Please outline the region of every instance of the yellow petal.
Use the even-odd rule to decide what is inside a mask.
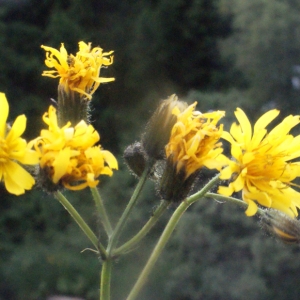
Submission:
[[[112,153],[106,150],[102,150],[101,152],[104,158],[104,159],[109,166],[110,168],[114,169],[118,169],[118,163],[116,159]]]
[[[248,207],[245,213],[246,213],[247,216],[252,216],[256,214],[258,208],[255,202],[251,200],[247,200],[248,204]]]
[[[234,191],[230,186],[226,187],[224,186],[219,186],[218,191],[219,194],[226,196],[231,196]]]
[[[252,152],[246,152],[242,158],[242,164],[246,165],[247,164],[254,160],[255,158],[255,154]]]
[[[300,122],[299,120],[299,116],[293,116],[291,115],[287,117],[270,132],[269,135],[280,136],[282,137],[283,136],[289,133],[290,130]]]
[[[52,179],[54,183],[58,183],[58,182],[64,174],[65,176],[68,167],[71,155],[71,150],[70,148],[66,148],[62,150],[60,150],[53,163],[54,170],[54,174]]]
[[[0,130],[0,137],[5,137],[7,125],[6,124],[7,119],[9,111],[9,108],[8,103],[6,97],[4,93],[0,93]]]
[[[236,144],[232,144],[231,150],[231,154],[233,158],[234,157],[237,161],[240,161],[243,153],[242,150],[242,148],[238,145],[235,143]]]
[[[34,164],[38,164],[39,160],[39,156],[38,152],[37,152],[33,150],[26,149],[24,156],[23,156],[19,158],[18,157],[18,161],[23,164],[34,165]]]
[[[14,162],[10,161],[5,164],[4,165],[5,170],[4,171],[4,180],[6,189],[11,193],[17,195],[23,194],[25,191],[31,189],[35,182],[34,178],[25,170],[19,165]]]
[[[228,163],[227,159],[221,160],[216,159],[218,158],[210,158],[212,159],[208,159],[204,160],[203,165],[209,169],[215,169],[219,170],[223,167]]]
[[[220,179],[230,179],[232,175],[235,171],[232,167],[232,164],[230,164],[230,165],[226,167],[222,170],[221,169],[220,175]]]
[[[68,54],[64,46],[64,43],[61,43],[60,52],[60,54],[64,61],[67,61],[68,55]]]
[[[232,136],[229,132],[223,131],[221,137],[221,138],[226,140],[227,141],[232,144],[236,143],[235,142]]]
[[[24,132],[26,128],[26,119],[25,115],[19,115],[13,124],[11,129],[8,134],[6,139],[7,141],[7,143],[9,143],[14,140],[20,137]]]
[[[241,191],[243,189],[245,182],[244,176],[243,175],[245,174],[241,173],[240,173],[236,179],[236,180],[231,183],[233,187],[235,192]],[[246,172],[246,168],[245,170],[244,168],[242,172]]]
[[[251,143],[246,146],[248,147],[246,147],[248,151],[250,151],[257,148],[265,136],[267,132],[267,130],[266,129],[262,129],[259,131],[254,133],[254,135],[253,135]]]
[[[248,118],[244,112],[239,108],[237,108],[235,112],[236,117],[238,120],[240,124],[244,138],[244,142],[246,143],[250,142],[252,135],[252,129],[251,124]]]
[[[42,45],[41,48],[45,49],[44,50],[49,52],[53,54],[52,55],[56,57],[60,64],[61,66],[62,64],[63,68],[68,69],[67,58],[67,52],[65,51],[63,43],[61,45],[60,51],[54,48]]]
[[[254,126],[254,133],[256,133],[263,129],[269,124],[279,115],[280,111],[275,109],[271,110],[262,115],[257,121]]]

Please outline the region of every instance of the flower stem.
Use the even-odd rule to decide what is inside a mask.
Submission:
[[[106,257],[107,255],[106,251],[102,244],[100,244],[97,237],[96,236],[90,228],[77,211],[67,199],[61,192],[58,191],[54,193],[54,194],[56,198],[64,207],[72,217],[79,226],[84,233],[92,243],[95,247],[98,251],[99,250],[102,256]]]
[[[169,202],[163,200],[160,204],[156,209],[151,217],[148,221],[138,233],[128,241],[114,251],[113,252],[113,256],[117,256],[127,252],[129,251],[135,246],[146,236],[153,226],[154,226],[161,216],[165,211],[169,205]]]
[[[169,221],[157,243],[148,260],[138,279],[135,284],[127,298],[127,300],[134,300],[144,285],[157,260],[169,239],[178,222],[183,214],[190,205],[184,200],[175,211]]]
[[[219,178],[220,174],[218,174],[210,180],[201,190],[187,198],[186,202],[190,202],[192,203],[205,196],[213,186],[215,186],[219,180]]]
[[[204,196],[211,198],[222,201],[224,201],[228,202],[233,203],[241,207],[246,208],[248,207],[248,204],[241,200],[233,197],[230,197],[214,193],[208,193]],[[266,212],[262,209],[258,207],[257,213],[261,215],[264,215],[265,213]]]
[[[110,300],[110,289],[111,275],[112,263],[112,259],[108,259],[104,261],[102,267],[100,283],[100,300]]]
[[[127,300],[134,300],[144,285],[148,277],[161,253],[169,239],[172,233],[183,214],[189,206],[201,198],[217,183],[219,178],[219,174],[211,180],[197,193],[191,196],[181,203],[175,211],[171,217],[164,230],[156,245],[139,277],[127,298]]]
[[[111,236],[113,230],[109,219],[104,205],[100,194],[98,189],[95,187],[96,188],[91,188],[91,192],[97,209],[102,223],[106,232],[108,236]]]
[[[108,254],[111,254],[115,247],[122,230],[125,224],[132,209],[136,203],[140,194],[141,191],[147,179],[148,174],[149,170],[149,167],[146,167],[134,191],[132,196],[125,209],[114,230],[109,241],[107,249]]]

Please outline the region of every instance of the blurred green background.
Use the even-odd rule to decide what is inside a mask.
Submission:
[[[94,126],[100,131],[102,146],[118,156],[121,169],[110,179],[103,178],[100,186],[102,195],[115,224],[136,185],[136,179],[128,173],[122,159],[122,153],[127,145],[139,139],[147,120],[160,100],[174,93],[190,103],[198,100],[198,110],[226,109],[226,127],[233,121],[233,111],[238,105],[254,120],[265,111],[276,107],[282,111],[281,116],[298,113],[300,100],[300,2],[295,0],[163,0],[122,1],[118,0],[9,0],[0,2],[0,91],[5,92],[10,104],[10,122],[18,115],[25,113],[29,121],[26,133],[28,139],[37,136],[43,125],[41,117],[51,103],[50,98],[56,98],[57,81],[41,76],[45,54],[40,45],[47,45],[58,49],[62,41],[69,52],[76,53],[78,41],[92,42],[95,47],[99,45],[106,51],[115,50],[115,64],[103,70],[102,75],[116,78],[116,82],[100,86],[92,100],[92,118]],[[300,271],[299,246],[283,245],[261,231],[257,218],[247,218],[241,209],[206,199],[191,207],[181,221],[171,241],[167,246],[139,299],[183,300],[300,299]],[[52,196],[35,189],[20,197],[12,196],[0,184],[0,300],[46,299],[51,295],[79,296],[87,300],[98,298],[100,262],[92,251],[82,251],[91,246],[63,208]],[[134,251],[116,261],[113,272],[112,300],[124,299],[146,260],[166,221],[175,208],[171,208],[157,225],[150,236]],[[124,232],[124,239],[131,236],[148,219],[158,202],[153,184],[149,183]],[[105,244],[106,239],[96,215],[89,190],[78,193],[66,192],[74,205],[85,217]],[[204,174],[202,180],[208,180]]]

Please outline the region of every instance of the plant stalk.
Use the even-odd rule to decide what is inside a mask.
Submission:
[[[97,250],[99,250],[102,256],[106,257],[107,255],[106,251],[102,244],[100,243],[99,243],[98,239],[94,233],[80,215],[70,202],[67,199],[60,191],[58,191],[54,193],[54,194],[56,198],[64,207],[79,226],[84,233],[87,237],[90,240]]]
[[[108,244],[107,251],[108,254],[111,254],[115,248],[116,244],[121,233],[128,219],[129,215],[136,203],[143,187],[147,179],[149,171],[149,167],[146,167],[134,191],[130,200],[127,205],[112,234]]]
[[[204,196],[215,199],[216,200],[223,201],[236,204],[237,205],[243,208],[247,208],[248,206],[248,204],[242,200],[241,200],[237,198],[225,196],[220,194],[212,193],[208,193]],[[265,214],[265,210],[262,209],[258,207],[257,213],[261,215],[263,215]]]
[[[96,206],[101,221],[106,232],[109,238],[112,234],[113,230],[109,219],[103,202],[101,196],[97,187],[90,189]]]
[[[151,217],[148,221],[138,233],[128,241],[114,251],[113,252],[113,256],[117,256],[127,252],[133,249],[148,233],[156,223],[165,211],[169,205],[169,202],[162,200],[160,204],[156,209]]]
[[[110,300],[110,289],[111,275],[112,263],[112,259],[109,258],[103,262],[101,274],[100,285],[100,300]]]
[[[201,198],[203,198],[208,191],[218,182],[219,178],[219,173],[207,183],[200,191],[189,197],[184,201],[180,204],[171,217],[157,243],[148,260],[138,279],[129,294],[126,300],[134,300],[138,295],[140,291],[146,282],[148,277],[160,255],[180,219],[189,206]]]

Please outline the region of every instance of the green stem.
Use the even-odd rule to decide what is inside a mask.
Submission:
[[[104,261],[102,267],[100,285],[100,300],[110,300],[110,286],[111,278],[112,260],[110,259],[108,259]]]
[[[131,291],[126,300],[134,300],[144,285],[157,260],[169,239],[178,222],[183,214],[190,205],[188,202],[184,201],[179,206],[173,214],[164,230],[153,251],[148,261]]]
[[[112,260],[110,259],[108,259],[104,261],[102,267],[100,283],[100,300],[110,300],[110,286],[111,274]]]
[[[100,217],[100,219],[108,236],[111,236],[113,230],[109,219],[104,205],[100,194],[98,189],[95,187],[96,188],[91,188],[91,192],[98,212]]]
[[[175,211],[171,217],[165,228],[154,249],[139,277],[127,298],[127,300],[134,300],[144,285],[148,277],[161,253],[169,239],[172,233],[180,219],[189,206],[201,198],[217,183],[219,178],[219,174],[210,181],[197,193],[191,196],[181,203]]]
[[[157,208],[151,217],[148,221],[138,233],[128,241],[114,251],[113,252],[113,256],[117,256],[127,252],[131,250],[135,246],[146,236],[153,226],[154,226],[161,216],[165,211],[169,205],[169,202],[163,200]]]
[[[140,194],[141,191],[147,179],[148,174],[149,170],[149,167],[146,167],[133,193],[133,194],[116,226],[112,234],[108,244],[107,251],[110,255],[111,254],[115,247],[122,230],[123,229],[126,222],[132,209],[136,203]]]
[[[210,180],[201,190],[187,198],[186,202],[190,202],[192,203],[198,200],[199,199],[204,197],[204,195],[206,195],[212,187],[216,185],[219,180],[219,178],[220,174],[218,174]]]
[[[105,248],[99,243],[98,239],[91,229],[90,228],[77,211],[67,199],[61,192],[58,191],[54,193],[54,194],[56,198],[64,207],[79,226],[85,234],[95,247],[96,249],[100,250],[101,255],[105,257],[107,256],[107,254]]]
[[[232,197],[230,197],[214,193],[208,193],[204,196],[211,198],[216,199],[214,200],[224,201],[228,202],[233,203],[243,208],[247,208],[248,206],[249,205],[245,202],[239,199]],[[258,207],[257,213],[261,215],[264,215],[265,213],[266,212],[262,209]]]

